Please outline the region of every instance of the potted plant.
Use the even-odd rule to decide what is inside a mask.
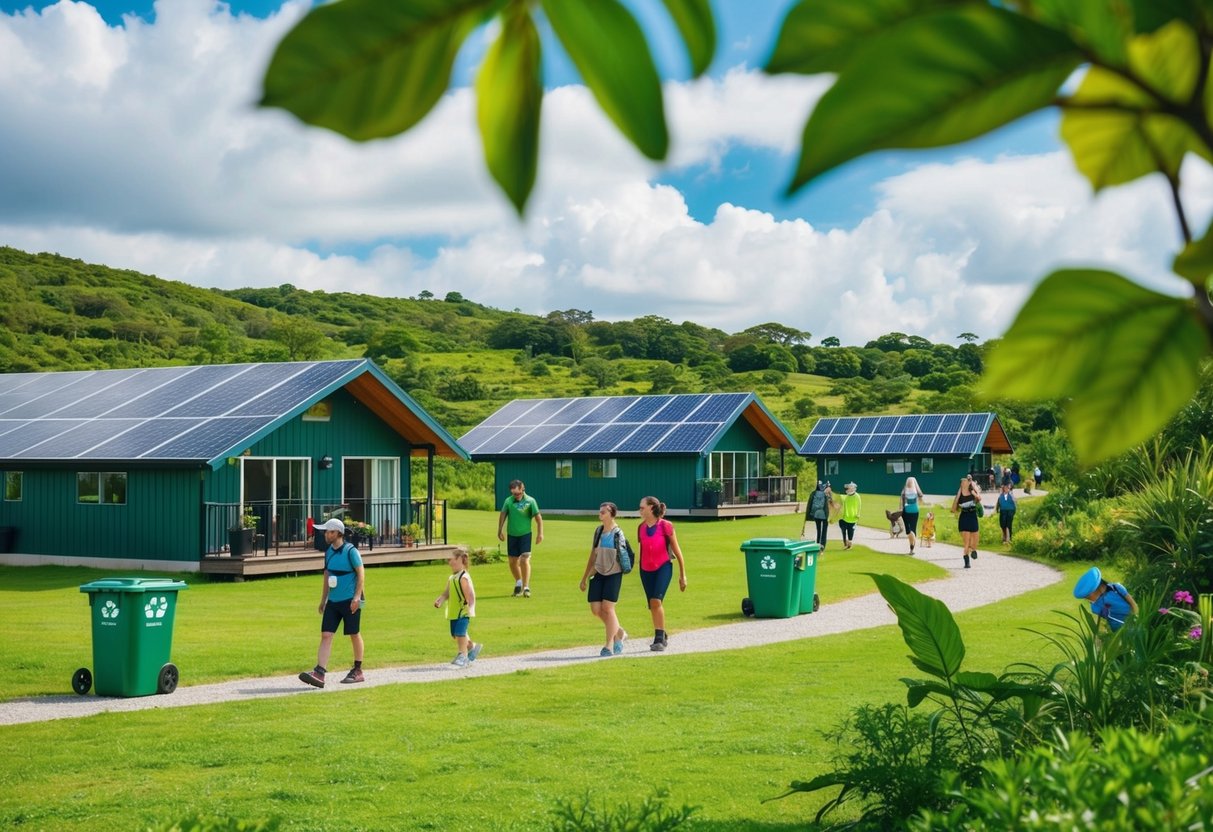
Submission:
[[[260,517],[252,513],[251,507],[246,507],[239,517],[236,525],[229,529],[229,554],[233,557],[240,557],[254,552],[254,540]]]
[[[346,532],[345,537],[350,543],[356,547],[360,547],[365,543],[369,548],[373,548],[373,542],[376,531],[375,527],[371,524],[361,521],[355,520],[351,520],[346,523]]]
[[[404,546],[409,547],[415,546],[422,537],[423,531],[420,525],[416,523],[410,523],[401,526],[401,534]]]
[[[703,480],[701,486],[703,494],[703,504],[705,508],[716,508],[719,504],[720,495],[723,490],[723,482],[719,479],[711,478]]]

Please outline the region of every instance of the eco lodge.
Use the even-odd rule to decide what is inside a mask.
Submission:
[[[444,504],[434,498],[434,457],[468,458],[458,443],[369,359],[346,360],[8,374],[0,397],[0,469],[4,474],[5,494],[0,506],[0,563],[45,563],[251,575],[314,571],[324,567],[312,531],[313,520],[342,517],[370,565],[444,558],[447,552]],[[412,500],[410,458],[427,459],[426,497]]]
[[[796,477],[783,475],[786,451],[796,452],[795,439],[754,393],[720,393],[519,399],[503,406],[458,440],[474,461],[494,462],[496,506],[507,498],[509,481],[521,479],[547,514],[596,514],[602,501],[614,501],[625,514],[635,514],[641,497],[653,495],[665,502],[671,516],[732,517],[796,512]],[[779,476],[764,475],[766,451],[777,449]]]

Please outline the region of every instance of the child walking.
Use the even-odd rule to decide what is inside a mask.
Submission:
[[[435,609],[446,605],[446,613],[449,623],[451,636],[455,639],[459,652],[450,664],[462,669],[476,659],[484,644],[474,643],[469,636],[470,618],[475,616],[475,594],[472,580],[468,572],[469,556],[465,550],[456,550],[447,561],[452,573],[448,576],[446,590],[434,600]]]
[[[923,521],[920,538],[926,548],[931,548],[935,535],[935,518],[933,512],[928,512]]]

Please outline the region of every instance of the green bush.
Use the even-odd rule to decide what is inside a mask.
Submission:
[[[629,801],[612,808],[607,805],[595,806],[590,795],[586,794],[578,801],[559,801],[553,812],[555,816],[550,828],[554,832],[663,832],[677,828],[688,820],[698,808],[687,805],[674,809],[667,807],[664,801],[670,796],[667,789],[658,789],[634,808]]]
[[[1112,832],[1137,829],[1164,832],[1207,829],[1213,814],[1213,731],[1206,725],[1173,726],[1158,736],[1131,729],[1109,729],[1101,732],[1097,742],[1082,734],[1070,734],[1055,745],[1041,745],[1017,759],[991,761],[986,766],[982,786],[954,790],[953,794],[958,803],[949,813],[928,810],[909,824],[917,832],[1008,830],[1094,830]]]
[[[485,511],[494,511],[493,495],[482,491],[467,489],[456,489],[449,492],[446,497],[447,503],[451,508]]]

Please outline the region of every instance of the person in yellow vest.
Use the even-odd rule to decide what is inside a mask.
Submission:
[[[446,590],[433,601],[436,608],[446,605],[446,615],[449,622],[451,636],[457,644],[458,652],[451,664],[458,668],[465,668],[476,659],[484,644],[473,642],[469,635],[470,618],[475,617],[475,593],[472,581],[468,572],[469,558],[467,551],[460,549],[454,552],[447,561],[452,573],[448,576]]]
[[[844,550],[852,548],[855,528],[861,513],[861,497],[857,493],[857,483],[849,482],[844,485],[844,494],[839,502],[841,507],[838,522],[843,542]]]

